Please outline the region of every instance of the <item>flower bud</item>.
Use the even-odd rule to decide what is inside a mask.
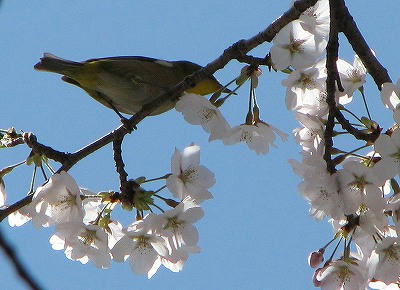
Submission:
[[[308,262],[310,267],[315,268],[324,261],[324,257],[323,256],[324,251],[325,250],[321,249],[315,252],[310,253],[309,257],[308,258]]]

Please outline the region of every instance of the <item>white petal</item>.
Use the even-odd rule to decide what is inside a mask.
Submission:
[[[193,225],[189,224],[185,224],[185,225],[182,229],[182,238],[184,242],[185,245],[190,246],[195,246],[197,243],[199,239],[198,231],[197,230]]]
[[[124,236],[117,242],[111,250],[112,255],[113,259],[114,260],[118,262],[124,262],[134,249],[134,243],[130,237],[126,236]]]
[[[278,46],[273,46],[270,51],[271,58],[273,65],[273,67],[277,70],[281,70],[285,69],[289,66],[290,66],[292,58],[290,53],[289,50]]]
[[[150,247],[137,247],[133,252],[130,258],[128,259],[130,260],[132,269],[135,273],[140,274],[148,274],[149,272],[152,268],[156,261],[158,257],[157,253]]]
[[[185,170],[190,167],[194,166],[198,166],[200,163],[200,147],[197,145],[192,145],[185,148],[184,149],[182,153],[182,157],[181,166],[182,170]]]
[[[208,188],[212,187],[215,183],[216,182],[214,173],[213,173],[207,168],[203,166],[199,166],[198,171],[198,180],[199,184],[206,188]]]
[[[179,175],[181,172],[181,155],[180,151],[175,148],[175,150],[171,158],[171,172],[176,175]]]
[[[182,219],[187,223],[194,223],[196,222],[204,216],[204,211],[199,207],[193,207],[184,211],[182,215],[179,217]]]

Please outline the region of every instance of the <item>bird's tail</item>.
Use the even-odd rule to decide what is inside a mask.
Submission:
[[[62,74],[68,74],[68,72],[77,68],[83,66],[83,64],[78,62],[71,61],[63,59],[49,53],[44,53],[43,57],[40,60],[34,67],[36,70],[41,71],[45,71],[57,73]]]

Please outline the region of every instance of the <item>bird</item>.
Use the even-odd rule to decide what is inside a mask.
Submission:
[[[50,53],[45,53],[40,60],[34,67],[36,70],[56,73],[62,75],[61,79],[82,89],[91,97],[105,106],[113,110],[121,117],[121,113],[132,115],[141,110],[142,106],[152,101],[172,87],[179,83],[187,76],[203,68],[202,66],[189,61],[170,61],[141,56],[119,56],[113,57],[95,58],[80,62],[68,60],[58,57]],[[222,86],[214,76],[210,75],[185,92],[201,95],[207,95],[215,92],[221,90],[225,92],[230,92]],[[150,115],[157,115],[172,109],[176,104],[172,102],[168,102],[153,111]]]

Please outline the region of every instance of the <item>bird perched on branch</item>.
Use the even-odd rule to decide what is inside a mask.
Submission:
[[[37,71],[46,71],[61,74],[64,81],[80,87],[96,100],[105,106],[110,108],[117,112],[120,116],[119,112],[132,115],[140,110],[144,104],[149,103],[172,87],[179,83],[187,76],[203,68],[199,65],[188,61],[170,61],[138,56],[125,56],[91,59],[81,62],[77,62],[63,59],[48,53],[44,53],[44,55],[34,67]],[[186,92],[202,95],[206,95],[224,88],[211,74]],[[171,102],[168,102],[154,111],[150,115],[157,115],[167,111],[173,108],[175,104]],[[224,89],[225,93],[230,91]]]

